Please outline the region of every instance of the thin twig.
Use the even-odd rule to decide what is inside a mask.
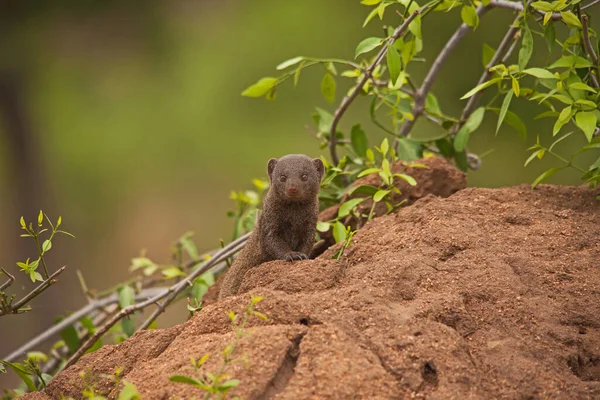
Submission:
[[[595,0],[583,6],[581,6],[580,10],[583,11],[599,3],[600,3],[600,0]]]
[[[21,307],[40,294],[56,282],[55,278],[67,268],[64,266],[56,271],[23,298],[11,306],[8,310],[4,311],[0,311],[0,316],[17,313]]]
[[[418,118],[423,114],[426,98],[434,83],[443,65],[449,56],[461,40],[472,28],[463,22],[448,41],[435,60],[432,65],[420,88],[415,93],[414,102],[412,110],[413,120],[406,119],[399,133],[399,136],[408,136]],[[491,7],[487,6],[479,6],[476,11],[479,17],[486,13]]]
[[[201,267],[197,269],[185,279],[181,281],[149,299],[140,303],[134,304],[126,307],[112,317],[81,345],[79,349],[71,356],[65,365],[65,369],[73,364],[101,337],[114,325],[123,318],[147,307],[159,301],[168,296],[164,304],[165,306],[190,284],[193,280],[219,263],[230,257],[242,248],[250,234],[249,233],[241,237],[230,243],[218,252]],[[162,311],[160,304],[158,310],[137,330],[146,328]]]
[[[585,15],[581,15],[582,28],[584,47],[585,45],[586,50],[594,65],[595,74],[600,82],[599,61],[598,57],[595,52],[590,39],[589,34],[589,27],[588,23],[589,23],[587,15],[583,14]],[[593,82],[597,85],[594,87],[598,88],[598,82]]]
[[[175,288],[163,302],[162,304],[159,304],[157,309],[153,313],[137,330],[147,329],[150,325],[166,308],[177,296],[180,293],[185,289],[187,285],[191,285],[193,280],[216,265],[216,263],[224,261],[239,251],[244,247],[245,243],[240,243],[227,252],[225,252],[221,255],[215,257],[214,262],[211,263],[212,259],[205,265],[197,270],[184,281],[180,282],[179,287]]]
[[[0,291],[5,290],[3,289],[7,288],[12,285],[12,284],[15,280],[15,277],[8,272],[8,271],[3,268],[0,269],[0,270],[8,276],[8,281],[3,284],[0,287]]]
[[[506,60],[512,43],[516,43],[515,37],[520,28],[519,27],[519,23],[522,19],[523,15],[519,14],[510,26],[502,40],[496,52],[485,68],[476,86],[488,81],[492,74],[489,70],[501,60]],[[470,97],[461,115],[459,123],[455,124],[451,133],[455,134],[458,130],[470,116],[479,102],[483,94],[483,91],[479,91]],[[513,3],[517,4],[522,7],[521,3]],[[529,0],[528,4],[532,2]]]
[[[335,166],[339,163],[339,159],[337,155],[337,143],[336,132],[338,123],[350,105],[358,95],[363,88],[364,84],[369,80],[374,70],[382,61],[386,54],[388,49],[407,29],[412,20],[418,16],[420,11],[416,10],[405,20],[403,24],[396,29],[370,65],[364,72],[362,77],[350,95],[344,97],[339,107],[335,112],[330,131],[329,146],[332,162]]]
[[[118,293],[99,300],[95,300],[70,315],[32,339],[2,359],[10,362],[17,361],[19,357],[23,357],[27,352],[35,348],[48,339],[59,333],[69,326],[77,322],[78,320],[96,310],[101,309],[111,304],[118,303]],[[140,301],[149,297],[153,297],[167,289],[163,287],[153,288],[145,289],[135,296],[136,300]]]

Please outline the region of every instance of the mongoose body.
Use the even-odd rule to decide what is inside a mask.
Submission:
[[[298,154],[291,154],[278,159],[269,160],[267,168],[270,181],[270,187],[263,201],[263,210],[245,246],[224,276],[220,290],[219,299],[236,294],[245,274],[249,269],[267,261],[278,260],[286,260],[290,261],[307,259],[313,246],[319,209],[318,194],[324,169],[323,161]]]

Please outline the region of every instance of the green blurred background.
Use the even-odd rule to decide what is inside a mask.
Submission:
[[[80,269],[91,287],[101,289],[129,277],[128,261],[144,247],[156,262],[168,262],[171,244],[185,231],[193,230],[200,250],[216,248],[220,239],[231,240],[232,222],[225,214],[234,204],[228,198],[231,190],[249,188],[252,177],[265,177],[266,160],[289,153],[321,154],[317,142],[305,129],[316,106],[332,111],[336,108],[325,101],[318,89],[324,69],[320,66],[303,73],[295,90],[289,81],[279,90],[276,102],[240,97],[241,91],[262,76],[275,76],[275,64],[297,55],[352,58],[356,44],[368,36],[383,36],[382,26],[399,24],[398,16],[390,11],[383,22],[376,19],[363,29],[362,24],[370,9],[356,0],[250,1],[232,0],[210,1],[159,0],[142,2],[122,1],[63,0],[50,2],[0,1],[0,265],[17,274],[16,263],[36,254],[25,239],[19,239],[19,215],[31,221],[41,208],[55,219],[62,214],[64,227],[78,238],[59,237],[48,257],[53,270],[65,263],[69,268],[59,283],[33,302],[34,312],[0,318],[0,358],[53,322],[54,316],[79,308],[85,301],[74,271]],[[494,138],[495,118],[489,113],[481,129],[471,137],[470,150],[479,153],[494,149],[477,172],[469,172],[469,186],[493,187],[529,183],[554,162],[548,159],[523,168],[527,148],[539,133],[545,143],[550,140],[549,120],[533,121],[533,116],[543,110],[516,98],[510,108],[522,117],[530,130],[526,144],[507,126]],[[482,18],[480,27],[462,42],[441,72],[433,89],[444,111],[457,116],[465,102],[458,99],[476,84],[482,69],[482,43],[496,47],[514,16],[510,10],[497,9]],[[432,60],[461,21],[459,10],[431,15],[423,24],[425,63],[415,65],[409,73],[420,83]],[[374,145],[385,136],[368,122],[368,102],[359,98],[340,123],[343,130],[361,121]],[[579,173],[566,170],[552,178],[551,183],[579,184]],[[537,38],[532,66],[547,62],[548,54],[545,44]],[[582,143],[583,134],[574,136],[559,149],[565,154]],[[346,78],[338,78],[337,105],[353,81]],[[184,321],[183,304],[181,315],[159,319],[159,327]],[[12,286],[20,295],[30,288],[25,276],[17,273],[20,285]],[[415,129],[434,129],[429,124],[420,121]]]

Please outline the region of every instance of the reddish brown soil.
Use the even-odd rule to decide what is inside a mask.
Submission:
[[[144,399],[201,398],[202,392],[188,385],[168,382],[170,374],[193,374],[188,358],[211,354],[206,369],[214,371],[219,367],[222,349],[233,340],[227,310],[241,311],[249,302],[249,293],[265,297],[256,309],[269,316],[269,322],[251,318],[251,335],[243,338],[234,355],[247,358],[248,367],[238,363],[229,369],[229,376],[240,380],[240,385],[229,393],[251,399],[600,399],[600,201],[594,199],[600,193],[586,188],[545,186],[532,191],[528,186],[500,189],[464,189],[445,199],[429,195],[393,215],[378,218],[362,228],[340,261],[330,259],[336,248],[331,248],[317,259],[298,262],[269,262],[247,273],[241,289],[245,293],[208,305],[188,322],[170,329],[141,332],[118,346],[107,346],[85,357],[53,379],[45,393],[28,398],[80,397],[86,382],[78,374],[87,373],[87,384],[95,384],[98,392],[114,397],[114,384],[99,374],[111,374],[117,366],[123,367],[125,379],[135,384]]]

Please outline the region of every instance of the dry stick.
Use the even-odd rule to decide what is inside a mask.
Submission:
[[[55,278],[67,268],[64,266],[57,270],[39,285],[28,294],[19,301],[11,306],[6,312],[0,310],[0,316],[14,313],[18,313],[20,307],[21,307],[34,298],[40,294],[56,282]]]
[[[365,71],[363,76],[350,95],[344,97],[340,105],[335,112],[330,131],[330,136],[329,147],[333,165],[339,164],[339,159],[337,155],[337,144],[336,131],[338,123],[350,105],[358,95],[367,81],[371,76],[374,70],[381,62],[385,56],[389,47],[407,30],[409,24],[419,15],[420,11],[416,9],[404,22],[404,23],[395,30],[390,38],[380,51],[374,60]]]
[[[201,267],[197,269],[185,279],[170,287],[162,292],[143,302],[125,307],[111,318],[94,333],[69,359],[65,365],[65,369],[73,364],[102,336],[114,325],[123,318],[133,313],[156,303],[165,297],[169,296],[159,308],[142,326],[144,328],[148,326],[164,308],[168,304],[196,278],[220,262],[230,257],[242,248],[249,235],[249,233],[232,242],[216,253],[214,257],[209,260]]]
[[[113,295],[99,300],[95,300],[85,306],[62,320],[58,323],[49,328],[2,359],[11,362],[16,361],[21,357],[22,357],[29,351],[35,348],[48,339],[59,333],[64,329],[78,321],[81,318],[96,310],[103,308],[110,304],[117,303],[118,301],[118,294]],[[144,290],[135,296],[137,300],[141,300],[165,291],[167,289],[163,287],[158,288],[152,288]]]
[[[215,258],[213,263],[209,263],[214,259],[211,259],[207,264],[200,268],[187,278],[180,283],[181,286],[172,292],[144,323],[137,329],[139,330],[146,329],[165,309],[177,296],[182,291],[185,289],[186,283],[192,285],[191,281],[203,273],[214,267],[218,263],[224,261],[232,255],[238,252],[244,247],[245,242],[234,247],[228,252],[226,252]]]
[[[16,280],[14,279],[16,278],[3,268],[0,269],[0,270],[5,273],[8,277],[8,281],[3,284],[4,285],[0,286],[0,291],[1,291],[8,287],[12,285],[12,283]]]
[[[506,33],[493,57],[487,65],[476,86],[488,81],[491,75],[490,69],[497,64],[500,60],[504,60],[509,57],[504,57],[509,53],[511,42],[516,43],[516,41],[513,42],[515,36],[519,29],[518,25],[524,15],[519,14],[515,19]],[[483,91],[479,91],[470,97],[461,115],[459,123],[455,125],[451,133],[455,134],[458,130],[470,116],[479,102],[483,94]],[[529,0],[528,4],[532,1]]]
[[[413,120],[405,120],[400,131],[399,136],[408,136],[418,118],[422,115],[427,95],[431,89],[443,65],[448,57],[453,51],[460,41],[472,28],[464,23],[459,27],[443,48],[431,67],[420,88],[416,90],[414,98],[414,104],[412,110]],[[479,6],[476,11],[479,17],[486,13],[491,7],[487,6]]]
[[[598,56],[596,54],[593,48],[591,41],[589,37],[589,30],[588,19],[587,15],[581,15],[582,28],[584,45],[588,54],[592,60],[598,81],[600,81],[599,62]],[[595,83],[594,87],[598,88],[598,82],[594,82],[594,80],[591,82]]]

